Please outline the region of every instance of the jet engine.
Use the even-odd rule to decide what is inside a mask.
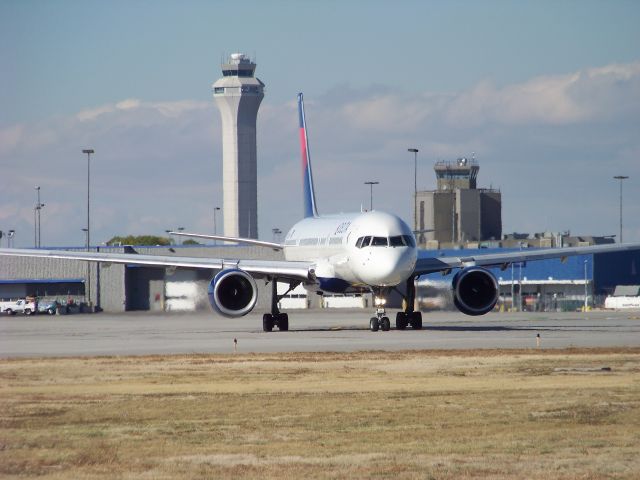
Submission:
[[[483,315],[492,310],[497,302],[499,295],[499,285],[494,275],[489,271],[480,267],[468,267],[457,272],[454,277],[452,284],[454,303],[457,308],[465,314],[474,316]]]
[[[243,316],[249,313],[255,306],[257,299],[257,289],[255,281],[252,276],[243,270],[235,269],[227,269],[219,272],[211,281],[208,288],[209,303],[215,311],[224,316],[232,318]]]

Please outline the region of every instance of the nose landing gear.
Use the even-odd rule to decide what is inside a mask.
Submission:
[[[390,319],[386,315],[385,304],[386,306],[386,300],[384,297],[376,295],[374,301],[376,308],[376,316],[370,318],[370,329],[373,333],[379,330],[379,329],[383,331],[389,331],[391,327]]]

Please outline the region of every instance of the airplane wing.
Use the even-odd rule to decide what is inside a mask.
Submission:
[[[281,250],[285,247],[281,244],[276,243],[244,238],[222,236],[218,235],[199,234],[193,233],[170,231],[169,234],[178,236],[182,236],[205,239],[212,240],[217,240],[235,243],[252,245],[272,248],[275,250]]]
[[[238,268],[250,273],[257,278],[261,278],[274,275],[282,278],[304,280],[309,279],[314,267],[313,262],[258,260],[235,260],[191,257],[151,255],[124,253],[111,253],[53,250],[0,248],[0,256],[11,256],[82,260],[110,263],[157,266],[162,267],[182,267],[217,270],[231,268]]]
[[[570,256],[601,253],[605,253],[640,250],[640,243],[631,243],[627,244],[613,244],[577,247],[538,249],[529,249],[504,253],[475,254],[469,256],[418,258],[414,272],[415,276],[458,268],[474,266],[492,267],[499,266],[505,269],[512,263],[557,258],[563,259]]]

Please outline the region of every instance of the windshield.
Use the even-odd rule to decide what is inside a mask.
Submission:
[[[397,236],[385,237],[380,237],[366,236],[358,238],[355,245],[358,248],[362,248],[370,246],[375,247],[385,246],[398,247],[403,247],[405,246],[414,247],[413,238],[409,235],[395,235]]]

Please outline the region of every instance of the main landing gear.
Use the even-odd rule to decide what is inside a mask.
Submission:
[[[290,284],[289,289],[282,295],[277,295],[277,279],[272,277],[271,281],[272,285],[271,306],[271,313],[267,313],[263,315],[263,331],[267,332],[271,332],[276,325],[280,331],[289,331],[289,323],[288,314],[280,312],[278,305],[279,301],[300,283],[296,283]]]
[[[396,330],[405,330],[409,325],[415,330],[422,330],[422,315],[420,311],[414,311],[415,295],[415,277],[411,277],[407,280],[406,289],[407,293],[406,300],[406,306],[405,311],[396,313]],[[386,300],[383,295],[382,289],[375,293],[376,316],[370,318],[370,331],[377,332],[378,330],[389,331],[391,327],[389,318],[387,317],[385,308]]]
[[[414,330],[418,330],[422,329],[422,315],[420,311],[414,311],[415,297],[416,290],[415,287],[415,277],[411,276],[407,281],[406,286],[406,308],[404,312],[398,312],[396,316],[396,328],[399,330],[404,330],[410,325]]]

